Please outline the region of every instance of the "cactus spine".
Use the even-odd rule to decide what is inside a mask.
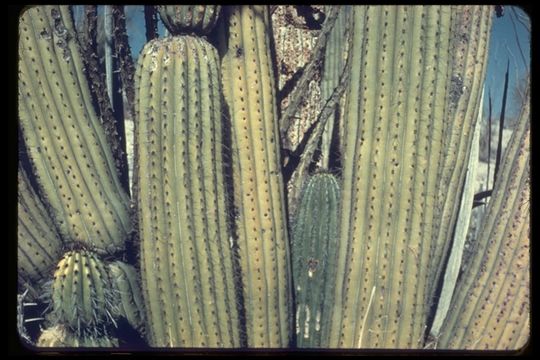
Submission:
[[[20,165],[18,171],[18,253],[18,268],[19,284],[44,279],[49,275],[47,271],[55,266],[58,258],[60,257],[62,248],[62,240],[57,232],[53,222],[44,205],[38,197],[31,185],[26,173]]]
[[[82,242],[93,246],[98,250],[113,253],[123,249],[125,239],[131,227],[128,212],[128,199],[119,182],[113,158],[106,142],[105,134],[92,106],[92,101],[84,74],[72,20],[67,6],[43,6],[30,8],[24,12],[20,19],[19,68],[19,105],[20,125],[37,178],[45,196],[52,209],[61,234],[68,242]]]
[[[229,8],[229,36],[226,54],[222,60],[223,92],[229,109],[231,130],[234,192],[234,199],[237,209],[237,237],[245,306],[248,347],[285,347],[289,345],[292,324],[291,303],[291,282],[289,249],[284,206],[285,202],[279,157],[279,139],[275,84],[270,51],[270,25],[269,12],[267,6],[235,6]]]
[[[231,251],[227,229],[222,158],[220,81],[216,49],[203,39],[190,36],[179,36],[148,42],[142,51],[138,65],[136,110],[138,117],[136,140],[138,151],[138,167],[135,172],[139,186],[138,203],[143,296],[146,304],[150,344],[154,346],[193,347],[239,347],[239,326],[235,300]]]
[[[530,160],[530,109],[527,103],[522,110],[519,122],[510,141],[505,154],[505,158],[484,218],[473,259],[461,277],[453,296],[451,307],[441,329],[437,348],[506,350],[519,349],[526,344],[530,336]]]
[[[172,35],[178,35],[182,33],[188,33],[192,32],[203,35],[209,33],[214,27],[219,17],[221,10],[221,6],[217,5],[158,5],[157,9],[163,22]]]
[[[328,173],[318,173],[308,179],[304,188],[298,208],[292,236],[293,278],[295,292],[296,312],[296,331],[298,347],[319,347],[322,339],[326,338],[332,301],[333,289],[335,285],[335,252],[338,240],[338,216],[340,191],[338,183],[334,176]]]
[[[448,71],[450,28],[450,12],[448,8],[435,6],[419,7],[364,7],[356,6],[353,15],[353,64],[361,64],[353,67],[346,105],[342,196],[340,234],[336,272],[335,302],[328,347],[372,347],[405,348],[420,347],[424,328],[426,309],[424,302],[428,250],[432,232],[435,183],[441,150],[443,119]]]

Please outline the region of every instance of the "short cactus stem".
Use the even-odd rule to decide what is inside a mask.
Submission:
[[[177,35],[193,33],[199,35],[204,35],[210,32],[216,24],[221,11],[221,6],[217,5],[159,5],[157,8],[163,22],[172,35]]]
[[[293,282],[295,292],[296,310],[296,343],[298,347],[321,347],[321,340],[328,336],[328,325],[333,303],[332,302],[336,276],[335,272],[336,266],[335,262],[338,237],[338,217],[340,193],[338,181],[331,173],[317,173],[308,179],[303,190],[294,223],[292,240]]]

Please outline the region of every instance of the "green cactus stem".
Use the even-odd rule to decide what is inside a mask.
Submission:
[[[116,304],[114,311],[113,316],[118,317],[124,317],[133,328],[139,330],[143,330],[145,325],[145,311],[143,298],[138,281],[139,275],[134,267],[121,261],[116,261],[108,264],[108,273],[112,284],[114,297]]]
[[[62,253],[62,247],[63,243],[61,238],[57,232],[53,222],[44,205],[32,187],[25,171],[20,165],[18,171],[18,238],[17,242],[18,250],[18,276],[20,285],[26,282],[39,281],[49,277],[49,271],[53,269]]]
[[[246,319],[247,342],[249,347],[285,347],[289,345],[292,327],[291,270],[282,175],[280,169],[279,134],[275,84],[270,47],[271,36],[270,17],[267,6],[235,6],[229,8],[228,21],[229,37],[222,63],[222,78],[224,97],[228,106],[231,130],[232,152],[232,166],[236,212],[237,240]]]
[[[344,143],[340,230],[340,238],[337,249],[335,297],[327,346],[351,348],[422,348],[427,310],[424,297],[428,272],[428,258],[434,223],[435,191],[441,153],[447,82],[450,77],[448,67],[450,54],[451,14],[449,7],[429,6],[355,6],[353,12],[352,71],[344,119]]]
[[[95,113],[76,39],[72,19],[67,6],[41,6],[28,8],[20,17],[19,68],[19,107],[20,125],[29,156],[44,197],[52,211],[53,218],[66,242],[81,242],[93,247],[98,251],[111,254],[123,249],[125,240],[131,228],[128,210],[128,198],[119,181],[113,158],[100,122]]]
[[[177,35],[189,33],[194,33],[200,35],[204,35],[210,32],[216,24],[221,11],[221,6],[217,5],[158,5],[157,9],[163,22],[172,35]]]
[[[86,329],[95,328],[101,325],[108,323],[111,318],[112,302],[111,283],[104,263],[97,258],[95,254],[85,250],[67,252],[57,266],[52,285],[52,301],[53,309],[51,315],[52,323],[65,325],[77,334],[82,334]]]
[[[338,182],[332,174],[326,173],[318,173],[308,179],[302,193],[294,223],[292,239],[293,281],[295,291],[296,313],[296,343],[298,347],[320,347],[322,338],[328,337],[328,326],[336,275],[335,252],[338,240],[338,217],[340,190]]]
[[[223,173],[221,105],[219,62],[216,49],[201,37],[180,36],[154,40],[146,44],[140,55],[136,79],[136,108],[137,116],[136,145],[138,149],[135,177],[138,184],[137,204],[139,220],[142,289],[147,311],[149,342],[152,346],[185,347],[239,347],[239,324],[234,285],[231,248],[228,230]]]
[[[441,328],[440,337],[436,340],[437,348],[448,349],[519,350],[530,340],[530,217],[530,104],[525,104],[504,156],[504,160],[482,223],[473,257],[470,264],[465,269],[456,288],[448,314]]]

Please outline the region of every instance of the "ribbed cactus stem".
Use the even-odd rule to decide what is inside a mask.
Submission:
[[[229,36],[226,53],[222,61],[223,89],[229,112],[232,143],[232,163],[235,205],[237,209],[237,237],[244,296],[248,347],[285,347],[289,345],[292,324],[291,303],[291,281],[288,237],[286,226],[285,201],[279,156],[279,139],[275,84],[270,47],[271,30],[268,6],[235,6],[229,8],[228,20]]]
[[[337,255],[335,296],[328,347],[389,348],[421,348],[427,310],[424,300],[431,235],[434,224],[433,212],[437,177],[442,144],[442,134],[448,73],[451,20],[449,8],[436,6],[387,6],[364,7],[356,6],[353,13],[353,66],[347,100],[344,129],[343,174],[340,233]]]
[[[72,19],[67,6],[41,6],[27,9],[20,18],[19,66],[19,106],[20,124],[30,158],[43,193],[54,214],[54,221],[58,224],[60,233],[66,240],[86,243],[97,250],[112,253],[123,249],[125,240],[131,228],[128,211],[128,198],[120,184],[111,151],[106,141],[105,133],[95,113],[76,39]]]
[[[85,250],[80,251],[69,251],[57,265],[52,286],[53,323],[62,324],[78,334],[82,334],[86,329],[95,328],[110,321],[111,299],[112,301],[111,285],[105,264],[92,253]]]
[[[157,9],[163,22],[172,35],[176,35],[194,33],[200,35],[204,35],[210,32],[216,24],[221,11],[221,6],[217,5],[158,5]]]
[[[116,261],[109,264],[107,269],[112,285],[115,304],[114,309],[116,311],[113,315],[117,317],[124,317],[133,328],[140,330],[144,329],[145,323],[145,308],[142,294],[138,280],[139,275],[136,269],[130,265],[120,261]]]
[[[56,264],[58,259],[62,253],[62,241],[51,218],[42,202],[34,190],[24,169],[19,165],[18,172],[18,237],[17,241],[18,251],[18,273],[20,285],[27,281],[33,281],[43,279],[49,277],[49,272]]]
[[[142,287],[147,311],[149,342],[152,346],[183,347],[239,347],[239,324],[234,287],[231,249],[228,232],[223,173],[221,105],[219,62],[216,49],[204,39],[190,36],[179,36],[156,40],[146,44],[140,55],[136,78],[137,90],[136,94],[138,165],[134,172],[139,189],[137,197],[139,221]]]
[[[328,336],[329,323],[336,275],[335,252],[337,248],[338,236],[338,216],[340,192],[338,181],[331,173],[318,173],[308,179],[302,193],[294,223],[292,239],[293,283],[295,292],[296,314],[296,343],[298,347],[319,347],[322,339]]]
[[[476,248],[471,262],[462,275],[454,294],[449,312],[441,328],[437,348],[467,349],[514,350],[520,349],[529,341],[530,335],[530,196],[530,104],[525,104],[521,112],[519,121],[506,150],[503,163],[482,223]]]

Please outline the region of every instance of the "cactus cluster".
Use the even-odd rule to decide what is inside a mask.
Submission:
[[[100,117],[108,99],[95,100],[97,89],[103,89],[95,60],[83,62],[78,36],[69,6],[35,6],[24,11],[20,18],[18,109],[22,151],[30,162],[19,166],[18,227],[19,291],[31,290],[32,302],[42,293],[50,305],[36,345],[43,347],[122,347],[119,323],[130,325],[152,347],[199,348],[419,348],[514,349],[523,346],[529,337],[530,125],[529,106],[525,106],[509,145],[470,261],[459,278],[446,262],[455,235],[466,231],[471,200],[469,164],[475,160],[492,14],[490,6],[346,6],[326,12],[332,20],[325,23],[310,64],[323,64],[310,85],[337,108],[333,117],[279,121],[283,95],[276,87],[279,65],[274,58],[271,6],[168,5],[155,7],[171,36],[147,40],[139,56],[134,79],[124,73],[122,89],[134,119],[134,159],[132,198],[119,178],[121,144],[112,144],[113,129]],[[279,127],[320,123],[318,131],[307,130],[286,165],[299,178],[286,184]],[[309,31],[313,23],[305,7],[295,7]],[[116,50],[125,55],[123,22]],[[439,299],[440,282],[451,276],[445,285],[445,301]],[[438,305],[447,310],[433,320],[432,309]],[[320,153],[306,149],[307,144],[320,144]]]

